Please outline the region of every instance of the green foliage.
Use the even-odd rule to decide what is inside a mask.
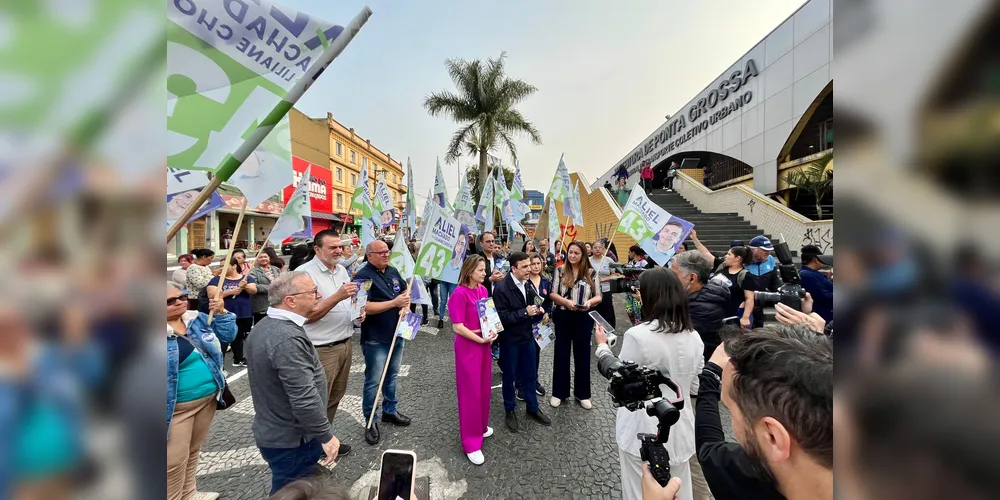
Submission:
[[[784,179],[790,187],[795,189],[794,195],[797,199],[799,192],[808,192],[814,195],[817,212],[817,219],[823,219],[823,210],[820,202],[826,195],[832,192],[833,184],[832,176],[828,174],[827,169],[833,158],[832,152],[812,162],[807,166],[787,172]]]

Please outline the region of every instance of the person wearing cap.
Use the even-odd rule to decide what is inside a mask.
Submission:
[[[773,244],[766,236],[758,235],[751,240],[748,246],[751,251],[751,261],[746,266],[754,280],[754,289],[758,291],[765,291],[776,292],[783,284],[778,268],[778,261],[773,255],[774,249]],[[753,328],[759,328],[764,326],[764,313],[762,307],[756,304],[753,315]]]
[[[833,265],[832,255],[823,255],[820,249],[814,245],[805,245],[800,252],[802,263],[800,274],[803,288],[813,297],[813,311],[819,315],[829,324],[833,319],[833,283],[831,279],[819,271],[824,267]]]

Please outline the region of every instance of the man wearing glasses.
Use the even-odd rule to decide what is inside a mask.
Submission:
[[[328,393],[326,376],[318,354],[303,326],[320,301],[319,289],[307,273],[293,271],[278,277],[269,285],[267,316],[256,325],[246,345],[249,383],[255,414],[252,426],[255,441],[272,474],[272,495],[289,483],[313,473],[320,458],[325,456],[322,465],[329,465],[338,457],[341,444],[335,436],[326,414]]]
[[[377,240],[368,244],[366,249],[367,265],[358,270],[354,280],[372,280],[365,309],[367,316],[361,327],[361,348],[366,362],[363,401],[363,414],[366,421],[374,409],[377,389],[383,371],[388,359],[388,367],[382,390],[383,400],[381,421],[400,426],[409,426],[411,419],[397,411],[396,384],[405,342],[402,338],[396,338],[395,331],[402,311],[408,312],[410,297],[407,283],[395,268],[389,265],[390,250],[384,241]],[[365,434],[366,442],[374,446],[381,440],[376,420]],[[395,340],[391,361],[388,358],[390,347]]]
[[[313,311],[306,315],[307,321],[303,328],[317,351],[325,372],[327,381],[328,404],[326,411],[328,419],[332,422],[342,399],[346,392],[352,360],[352,338],[354,331],[350,300],[357,290],[357,285],[353,282],[343,264],[343,243],[339,234],[332,230],[325,230],[316,234],[314,240],[315,258],[296,269],[309,275],[318,288],[321,298]],[[350,445],[341,442],[340,455],[345,455],[351,452]],[[366,318],[362,312],[361,321]]]

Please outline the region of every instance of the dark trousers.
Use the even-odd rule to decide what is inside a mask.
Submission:
[[[541,349],[537,343],[538,342],[532,342],[535,347],[535,373],[536,387],[540,385],[540,380],[538,376],[540,364]],[[516,382],[515,386],[516,386],[518,390],[523,390],[523,386],[520,382]]]
[[[614,328],[616,328],[615,310],[614,310],[612,294],[611,292],[602,292],[602,302],[594,309]]]
[[[556,309],[553,313],[553,321],[555,332],[555,343],[552,396],[559,399],[567,399],[570,394],[570,355],[572,349],[574,375],[573,388],[573,395],[578,399],[591,399],[591,334],[593,327],[593,321],[585,312],[571,311]]]
[[[674,177],[667,177],[665,183],[666,181],[666,188],[671,190],[673,189]]]
[[[431,280],[427,285],[428,292],[431,296],[432,306],[432,312],[439,312],[439,284],[438,280]],[[425,320],[426,318],[426,309],[425,311]]]
[[[764,313],[762,308],[754,308],[752,315],[752,321],[751,325],[754,329],[764,327]]]
[[[273,448],[259,447],[261,455],[268,464],[272,475],[272,488],[269,496],[274,494],[285,486],[294,481],[310,476],[317,468],[319,459],[324,456],[322,445],[318,439],[314,439],[308,442],[304,442],[295,448]]]
[[[237,333],[232,343],[231,342],[234,363],[237,362],[245,362],[244,347],[244,342],[254,323],[253,317],[249,317],[245,318],[236,318]],[[223,353],[225,348],[223,345]]]
[[[534,390],[537,380],[537,362],[536,343],[532,341],[518,344],[504,342],[500,343],[502,369],[502,391],[505,411],[512,412],[516,410],[515,384],[525,389],[522,392],[528,411],[534,413],[539,411],[537,396]]]
[[[421,304],[422,310],[422,324],[427,324],[428,320],[428,306],[425,304]],[[415,313],[417,304],[410,304],[410,311]]]

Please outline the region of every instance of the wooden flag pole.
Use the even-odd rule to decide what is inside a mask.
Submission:
[[[194,200],[174,223],[168,229],[166,242],[168,242],[173,239],[183,226],[185,226],[193,216],[204,204],[210,198],[212,194],[223,182],[222,178],[214,175],[209,184],[204,187]]]
[[[230,262],[235,248],[235,241],[238,241],[238,237],[242,222],[247,209],[247,200],[244,198],[241,210],[238,217],[234,232],[234,241],[229,248],[221,271],[219,277],[219,283],[217,292],[214,298],[216,300],[220,299],[222,294],[226,277],[230,266]],[[208,324],[211,325],[215,311],[209,311]]]
[[[379,400],[384,382],[387,375],[387,371],[390,364],[396,341],[396,333],[405,316],[408,311],[406,308],[401,308],[399,319],[395,328],[392,333],[392,340],[390,347],[378,386],[370,415],[367,422],[366,429],[371,427],[373,422],[374,416],[377,409]],[[412,276],[408,284],[407,293],[412,295],[412,289],[415,281]]]

